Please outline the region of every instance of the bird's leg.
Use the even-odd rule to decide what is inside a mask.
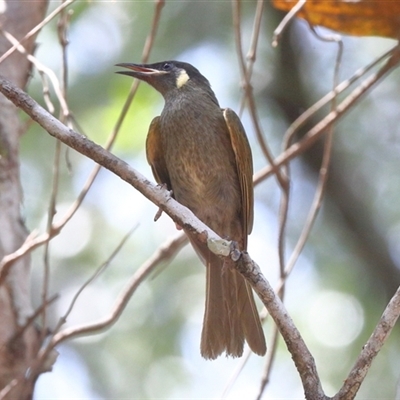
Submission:
[[[173,190],[168,190],[168,187],[166,183],[165,183],[157,185],[159,186],[159,187],[168,191],[170,196],[173,197]],[[163,212],[161,208],[159,208],[155,215],[154,219],[154,223],[155,222],[161,217],[162,213]],[[182,230],[182,227],[176,223],[175,223],[177,231],[178,230]]]
[[[168,187],[166,183],[156,185],[163,189],[168,191],[170,196],[172,197],[173,196],[173,192],[172,190],[168,190]],[[163,211],[161,210],[163,209],[159,208],[155,215],[154,220],[154,222],[158,221],[158,220],[161,216]],[[180,229],[182,229],[181,227]]]
[[[237,262],[238,261],[242,254],[241,250],[240,250],[238,242],[234,241],[231,241],[230,246],[230,258],[235,262]]]

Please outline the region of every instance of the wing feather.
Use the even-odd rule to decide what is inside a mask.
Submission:
[[[251,233],[253,225],[253,211],[254,203],[253,180],[253,166],[251,149],[243,126],[240,119],[234,111],[229,108],[222,110],[229,131],[232,147],[234,151],[240,186],[242,205],[242,220],[244,229],[247,235]]]
[[[161,134],[159,124],[159,117],[155,117],[152,121],[149,130],[146,141],[146,154],[147,160],[151,167],[155,180],[160,184],[166,184],[169,190],[171,190],[170,180],[164,157]]]

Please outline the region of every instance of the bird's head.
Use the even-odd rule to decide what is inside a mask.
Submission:
[[[187,63],[176,61],[165,61],[152,64],[143,64],[121,63],[115,65],[129,69],[125,71],[118,71],[117,73],[131,76],[148,83],[161,93],[166,98],[171,93],[178,91],[185,91],[185,89],[198,89],[210,92],[213,94],[208,81],[195,67]]]

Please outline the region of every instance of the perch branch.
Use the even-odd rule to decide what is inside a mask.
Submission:
[[[26,93],[4,78],[0,76],[0,92],[25,112],[44,129],[52,136],[83,155],[91,159],[100,165],[109,170],[134,187],[147,198],[159,207],[173,219],[177,223],[199,237],[199,240],[205,243],[209,241],[217,243],[223,242],[223,240],[203,223],[195,217],[191,211],[174,200],[168,191],[161,187],[151,182],[128,164],[89,139],[68,128],[52,115],[43,108]],[[0,273],[0,283],[2,275],[6,273],[4,265]]]
[[[31,97],[4,78],[0,77],[0,91],[17,106],[27,113],[30,117],[38,123],[52,136],[106,168],[134,187],[147,198],[159,207],[181,226],[190,231],[203,242],[219,242],[224,241],[204,224],[189,210],[174,200],[168,191],[150,182],[126,163],[90,140],[68,128],[34,101]],[[258,269],[256,277],[257,281],[251,280],[252,284],[277,324],[287,344],[302,378],[304,386],[308,392],[316,395],[310,398],[315,400],[322,399],[321,395],[322,391],[313,358],[280,300]],[[247,253],[241,259],[246,258],[246,265],[254,265]],[[57,335],[53,343],[57,343],[63,338]],[[0,276],[7,272],[2,270]],[[78,333],[84,333],[81,329]],[[74,334],[70,332],[68,337]],[[251,271],[255,270],[254,266]]]
[[[63,217],[52,224],[49,231],[39,235],[37,232],[31,233],[19,249],[3,258],[0,262],[0,271],[4,271],[13,263],[24,255],[50,241],[53,237],[57,236],[79,208],[95,180],[101,168],[101,165],[96,165],[89,175],[81,191],[77,197]],[[165,3],[165,0],[158,0],[155,5],[155,9],[150,31],[146,41],[142,55],[142,61],[145,63],[148,59],[153,46],[161,14],[162,9]],[[110,149],[115,140],[138,88],[138,82],[136,79],[132,86],[127,99],[118,118],[115,126],[105,146],[106,149]],[[66,116],[70,116],[67,105],[61,93],[60,85],[53,71],[46,68],[41,64],[31,55],[26,55],[29,59],[39,70],[48,75],[53,84],[55,91]],[[19,51],[23,52],[23,47],[15,40],[13,43]],[[2,282],[2,273],[0,272],[0,286]],[[10,36],[9,40],[13,40]]]
[[[268,282],[264,277],[258,265],[252,261],[247,253],[243,251],[242,256],[236,266],[237,270],[247,279],[268,310],[271,316],[274,320],[285,342],[295,364],[301,378],[307,399],[318,400],[322,400],[326,399],[318,375],[314,359],[307,347],[300,334],[286,310],[282,302]]]

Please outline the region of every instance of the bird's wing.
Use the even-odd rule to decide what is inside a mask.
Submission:
[[[159,122],[159,117],[155,117],[152,121],[149,130],[146,141],[146,152],[147,160],[151,167],[152,171],[157,183],[162,184],[166,184],[169,190],[171,190],[170,180],[164,157],[162,146],[162,142],[160,133]]]
[[[253,181],[253,166],[251,149],[243,126],[237,114],[230,108],[222,110],[229,131],[232,147],[234,151],[236,164],[239,178],[241,192],[243,225],[247,234],[251,233],[253,225],[253,208],[254,204]]]

